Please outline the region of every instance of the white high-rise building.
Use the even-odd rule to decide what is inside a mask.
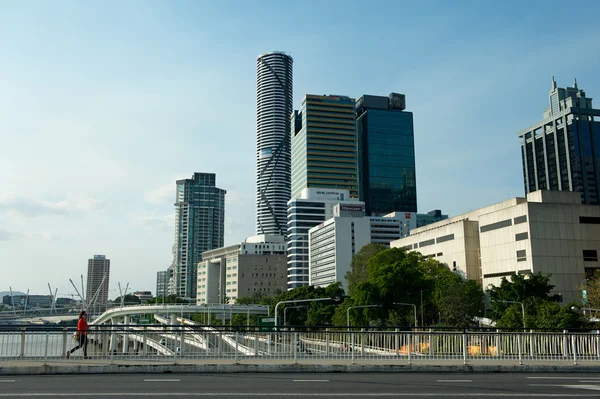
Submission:
[[[291,152],[290,119],[293,109],[293,75],[292,71],[293,61],[292,57],[282,52],[271,52],[260,55],[257,60],[257,137],[256,190],[256,234],[286,235],[287,203],[290,199],[291,187]]]
[[[350,191],[341,189],[304,188],[298,198],[290,200],[288,204],[288,235],[287,250],[288,266],[287,285],[288,289],[309,285],[309,257],[308,234],[309,229],[320,224],[333,217],[333,207],[338,204],[364,207],[364,203],[355,198],[350,198]]]
[[[110,260],[104,255],[94,255],[94,258],[88,260],[87,281],[85,299],[88,305],[92,305],[92,309],[101,311],[106,307],[108,300],[110,269]]]

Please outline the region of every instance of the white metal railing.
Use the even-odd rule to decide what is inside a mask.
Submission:
[[[251,362],[277,360],[322,362],[335,360],[351,362],[370,361],[400,362],[398,363],[453,361],[468,363],[475,361],[520,363],[535,362],[559,363],[600,362],[600,331],[577,333],[569,332],[481,332],[477,331],[453,332],[415,330],[411,331],[351,329],[260,331],[255,327],[236,330],[215,326],[186,325],[111,325],[95,327],[88,332],[88,357],[97,360],[162,360],[171,362],[178,359],[196,360],[217,359]],[[78,344],[72,338],[73,328],[37,326],[0,326],[0,363],[13,360],[54,361],[65,358],[66,352]],[[83,358],[82,349],[71,354],[70,361]]]

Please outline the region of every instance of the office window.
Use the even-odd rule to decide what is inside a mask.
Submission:
[[[520,233],[515,235],[515,241],[527,240],[528,238],[528,232],[523,232],[525,233]]]
[[[512,225],[512,221],[511,219],[507,219],[499,222],[493,223],[487,225],[481,226],[480,231],[481,233],[490,231],[510,226]]]
[[[581,224],[600,224],[600,217],[592,217],[580,216],[579,219]]]
[[[514,223],[515,225],[527,222],[527,217],[528,216],[525,215],[521,216],[514,218]]]
[[[596,262],[598,261],[598,257],[597,250],[583,250],[583,260],[586,261]]]
[[[435,239],[431,239],[429,240],[423,241],[419,243],[419,247],[423,247],[435,244]]]
[[[436,240],[437,243],[440,243],[452,240],[454,240],[454,234],[449,234],[451,235],[441,236],[443,237],[438,237]]]
[[[517,260],[518,262],[525,261],[526,261],[526,250],[518,250],[517,252],[516,250],[516,254]]]

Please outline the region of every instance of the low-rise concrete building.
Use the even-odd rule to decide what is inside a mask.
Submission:
[[[204,252],[202,256],[202,261],[198,264],[197,283],[197,304],[209,304],[233,303],[240,297],[250,296],[257,292],[270,296],[286,289],[287,283],[287,269],[286,244],[283,236],[267,235],[259,235],[247,238],[244,242],[237,244]]]
[[[499,285],[502,278],[517,273],[533,272],[552,273],[551,284],[556,285],[553,294],[561,294],[564,301],[581,300],[581,294],[576,286],[600,267],[597,256],[600,249],[600,206],[581,204],[580,194],[571,192],[557,192],[540,190],[529,194],[524,198],[515,198],[454,217],[413,230],[409,236],[392,242],[390,246],[419,251],[424,255],[438,260],[467,278],[479,281],[484,288],[490,285]]]

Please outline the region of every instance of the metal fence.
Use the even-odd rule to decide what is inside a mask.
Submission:
[[[400,363],[445,361],[450,360],[467,363],[477,359],[492,362],[507,361],[521,364],[540,361],[556,363],[600,362],[600,332],[537,332],[465,331],[461,332],[412,330],[330,329],[290,329],[283,331],[261,331],[259,327],[232,329],[214,326],[186,325],[104,325],[90,329],[88,333],[87,352],[89,359],[103,361],[123,360],[148,361],[203,361],[218,360],[249,363],[267,363],[271,361],[316,362],[334,360],[352,362],[396,362]],[[21,326],[1,326],[0,331],[0,362],[15,360],[48,361],[67,361],[65,353],[79,344],[72,337],[74,331],[73,327]],[[84,351],[80,349],[72,353],[69,361],[83,359]]]

